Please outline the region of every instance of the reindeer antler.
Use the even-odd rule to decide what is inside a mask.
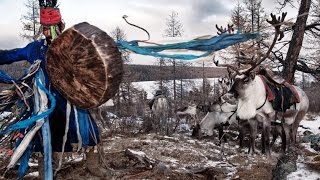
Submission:
[[[279,40],[281,40],[284,36],[283,32],[280,29],[280,28],[284,21],[285,17],[288,14],[285,12],[283,12],[281,17],[281,19],[279,15],[278,19],[275,14],[274,16],[271,12],[271,16],[272,20],[267,20],[267,22],[273,26],[274,26],[275,30],[275,33],[273,41],[267,52],[264,57],[263,57],[255,63],[252,67],[248,69],[245,73],[247,73],[253,70],[254,69],[264,61],[270,54],[272,50],[276,43],[277,39]],[[278,38],[280,34],[280,38],[278,39]]]
[[[231,25],[228,24],[227,27],[228,25],[228,30],[229,34],[233,33],[234,31],[233,24]]]
[[[220,35],[226,32],[227,30],[227,29],[222,27],[221,25],[220,27],[220,29],[216,23],[216,29],[218,30],[217,34]]]
[[[218,30],[217,34],[220,35],[227,32],[230,34],[233,32],[234,32],[233,24],[231,25],[229,25],[228,23],[227,28],[222,28],[224,27],[220,26],[220,29],[216,23],[216,29]]]

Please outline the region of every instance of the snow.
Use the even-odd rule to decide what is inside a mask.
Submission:
[[[11,114],[13,113],[11,112],[7,112],[5,111],[1,113],[0,116],[0,120],[1,120],[7,117]]]
[[[313,171],[306,167],[306,165],[302,162],[306,162],[305,161],[301,156],[299,156],[297,162],[297,171],[296,171],[292,173],[287,176],[287,179],[294,180],[319,180],[320,178],[320,173],[318,172]]]
[[[320,178],[320,173],[315,171],[311,169],[306,166],[305,162],[309,161],[311,160],[305,159],[300,155],[298,156],[297,165],[297,170],[294,172],[290,173],[287,177],[287,179],[294,180],[319,180]],[[301,125],[305,128],[299,127],[298,131],[300,135],[302,135],[304,131],[308,130],[315,134],[319,134],[320,132],[320,128],[319,130],[320,124],[320,116],[316,116],[313,120],[302,120],[300,124]],[[302,143],[305,149],[316,154],[319,153],[310,147],[310,143]]]
[[[307,130],[308,130],[315,134],[319,134],[320,132],[320,116],[317,116],[313,119],[315,120],[302,120],[300,124],[301,125],[306,128],[310,128],[308,129]],[[302,132],[306,130],[306,129],[305,129],[301,127],[299,127],[298,131]]]
[[[135,151],[131,149],[127,149],[130,151],[134,154],[138,155],[139,156],[145,157],[146,155],[144,152],[140,151]]]

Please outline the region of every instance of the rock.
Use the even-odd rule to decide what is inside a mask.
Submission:
[[[158,174],[162,174],[163,175],[167,174],[171,171],[170,167],[162,162],[160,162],[154,167],[154,171]]]
[[[279,159],[276,166],[272,171],[273,180],[287,180],[287,175],[297,170],[296,162],[298,155],[294,150],[289,149],[289,150],[287,153],[282,155]]]

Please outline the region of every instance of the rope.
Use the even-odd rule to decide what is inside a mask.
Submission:
[[[65,150],[65,146],[67,139],[67,137],[69,129],[70,118],[71,112],[71,106],[69,101],[67,101],[66,114],[66,118],[65,133],[63,137],[62,151],[61,151],[59,159],[59,163],[58,167],[55,171],[54,176],[56,176],[57,172],[61,169],[63,156]]]
[[[141,27],[134,24],[128,22],[126,18],[129,16],[126,15],[125,14],[122,18],[130,25],[138,28],[146,32],[148,36],[148,39],[146,40],[141,40],[138,42],[143,42],[151,40],[150,39],[150,35],[148,31]]]

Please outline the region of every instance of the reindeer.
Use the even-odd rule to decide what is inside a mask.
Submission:
[[[181,108],[176,111],[176,116],[180,119],[182,117],[186,117],[186,116],[191,118],[191,124],[195,124],[196,123],[198,118],[197,114],[199,110],[197,105],[193,103],[191,103],[191,104],[185,107]]]
[[[279,29],[284,20],[286,13],[282,13],[282,17],[277,19],[275,15],[271,14],[272,19],[271,21],[267,20],[275,29],[275,35],[272,43],[265,56],[255,61],[250,62],[252,65],[248,70],[240,71],[236,68],[232,66],[227,67],[235,71],[234,83],[231,88],[230,92],[237,98],[238,104],[236,115],[239,120],[246,120],[250,123],[251,135],[250,139],[252,152],[254,152],[256,134],[257,132],[257,126],[259,122],[262,123],[263,130],[262,143],[267,150],[267,154],[270,158],[270,148],[269,139],[271,122],[279,118],[281,119],[283,128],[282,144],[282,148],[284,152],[289,148],[290,139],[296,144],[296,137],[298,126],[308,109],[309,105],[309,100],[305,93],[298,87],[289,84],[283,80],[279,81],[275,81],[265,70],[260,72],[265,72],[257,75],[254,69],[264,61],[268,57],[280,34],[279,41],[283,36],[283,32]],[[291,102],[288,110],[283,109],[279,112],[273,107],[273,103],[269,101],[268,93],[270,89],[269,85],[271,82],[281,89],[286,85],[296,96],[296,101]]]
[[[155,121],[153,123],[153,127],[156,128],[161,131],[161,129],[166,128],[168,132],[168,122],[169,108],[169,104],[167,98],[163,95],[157,95],[159,96],[155,97],[154,101],[151,107],[152,113],[152,115]]]
[[[230,103],[224,100],[223,98],[227,98],[223,96],[227,93],[231,86],[231,82],[229,78],[225,77],[222,78],[219,78],[218,81],[221,87],[220,90],[221,90],[219,98],[213,103],[211,105],[206,115],[201,121],[200,123],[193,128],[193,136],[201,137],[204,136],[212,136],[213,134],[213,130],[214,128],[218,128],[219,134],[219,142],[220,144],[224,133],[223,130],[223,126],[226,124],[235,124],[236,122],[236,118],[235,114],[236,110],[236,103]]]
[[[212,112],[208,112],[204,118],[201,121],[197,127],[200,129],[198,136],[198,137],[207,136],[212,136],[213,134],[213,130],[214,128],[218,128],[219,132],[219,144],[221,144],[221,141],[224,133],[223,130],[223,126],[227,124],[231,125],[232,124],[237,124],[235,112],[237,107],[236,104],[231,104],[225,101],[223,103],[220,99],[220,101],[213,104],[211,108],[212,108]]]

